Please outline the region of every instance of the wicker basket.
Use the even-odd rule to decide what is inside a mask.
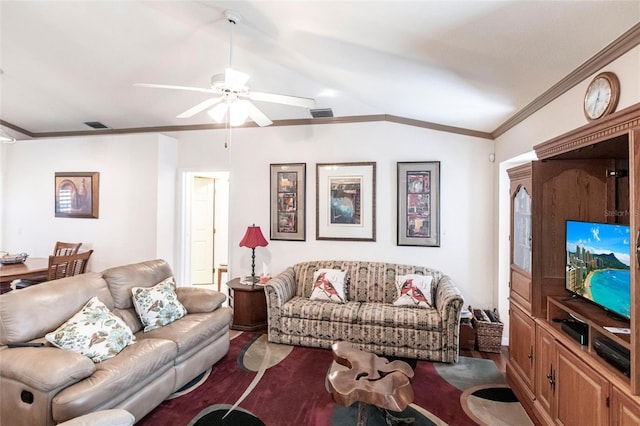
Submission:
[[[476,333],[476,344],[479,351],[488,352],[493,352],[497,353],[501,352],[501,348],[502,334],[504,325],[500,320],[497,312],[494,308],[493,314],[498,321],[494,322],[482,320],[477,320],[480,310],[473,310],[474,314],[473,323]],[[485,314],[489,311],[485,310]]]

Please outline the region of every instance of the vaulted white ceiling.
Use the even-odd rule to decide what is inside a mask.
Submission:
[[[91,130],[83,122],[98,121],[114,129],[208,124],[212,121],[205,112],[183,120],[175,116],[207,98],[208,94],[134,87],[133,83],[156,83],[207,88],[212,75],[220,73],[229,65],[230,26],[224,15],[229,8],[243,17],[233,30],[233,67],[250,75],[249,84],[252,90],[316,98],[318,108],[332,108],[335,117],[386,114],[484,132],[495,129],[640,21],[640,1],[177,1],[2,1],[0,8],[0,116],[5,130],[16,135],[16,126],[34,134]],[[309,110],[255,101],[271,120],[310,118]]]

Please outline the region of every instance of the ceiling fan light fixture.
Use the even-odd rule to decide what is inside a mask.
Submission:
[[[246,105],[246,101],[240,100],[242,101],[237,101],[232,103],[229,108],[230,122],[230,126],[239,126],[243,125],[246,121],[248,117],[248,111]]]
[[[227,111],[228,107],[227,104],[223,102],[224,103],[219,103],[212,108],[207,112],[208,114],[214,121],[218,123],[222,123],[224,121]]]

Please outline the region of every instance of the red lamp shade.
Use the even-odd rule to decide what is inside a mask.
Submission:
[[[265,247],[269,244],[264,237],[259,226],[252,225],[248,227],[246,232],[243,238],[238,245],[241,247],[245,247],[254,249],[257,247]]]

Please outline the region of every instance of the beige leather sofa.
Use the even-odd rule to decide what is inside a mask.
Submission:
[[[48,282],[0,295],[0,425],[54,425],[96,411],[114,408],[126,410],[139,420],[170,395],[222,358],[229,350],[229,327],[233,317],[230,309],[221,306],[227,297],[216,291],[187,287],[177,288],[178,299],[187,309],[187,315],[172,323],[145,333],[134,309],[131,296],[131,287],[150,287],[173,275],[169,266],[163,259],[112,268],[99,273],[90,273]],[[97,296],[110,310],[124,320],[135,334],[136,342],[128,346],[114,357],[96,364],[85,356],[48,345],[37,348],[7,348],[7,342],[46,342],[44,335],[58,327],[83,307],[92,296]]]

